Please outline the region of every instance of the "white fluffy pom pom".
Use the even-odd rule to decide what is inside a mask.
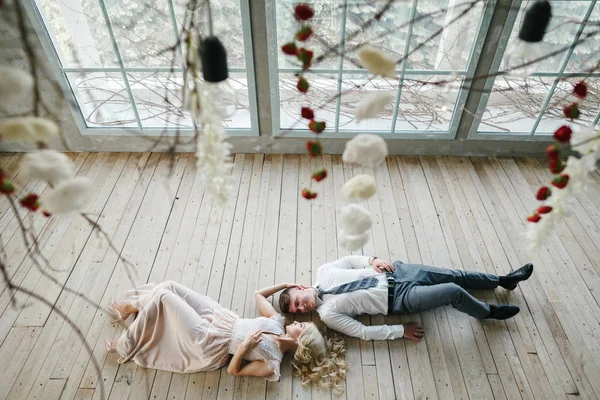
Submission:
[[[346,182],[342,188],[342,194],[345,200],[349,201],[353,199],[367,199],[374,195],[376,191],[376,187],[375,180],[370,175],[362,174],[358,175]]]
[[[357,250],[363,247],[367,243],[369,236],[368,232],[358,235],[353,235],[346,233],[343,229],[338,232],[338,239],[341,246],[351,251]]]
[[[52,121],[47,119],[29,116],[30,117],[18,117],[6,119],[0,122],[0,139],[8,141],[44,142],[45,143],[58,136],[59,130],[58,126]]]
[[[54,150],[45,149],[26,154],[23,158],[21,164],[21,169],[28,179],[35,179],[45,181],[54,186],[61,181],[71,178],[75,175],[71,159],[67,156]]]
[[[4,65],[0,67],[0,102],[7,103],[12,103],[20,101],[31,95],[33,90],[34,81],[30,73],[20,69]]]
[[[380,75],[385,77],[394,78],[396,74],[395,70],[396,66],[396,62],[389,56],[373,46],[365,45],[358,50],[358,54],[361,64],[370,72],[375,75]]]
[[[354,113],[356,121],[359,122],[364,119],[375,118],[379,116],[385,109],[385,108],[391,101],[392,97],[389,93],[383,92],[372,92],[365,96],[358,104],[355,108]]]
[[[361,164],[367,166],[375,166],[384,162],[385,158],[388,154],[388,150],[387,145],[384,139],[377,135],[371,134],[359,134],[349,141],[346,144],[345,150],[342,157],[344,162]]]
[[[367,209],[361,205],[357,204],[350,204],[341,209],[341,217],[340,226],[347,234],[354,235],[362,234],[370,229],[372,224],[372,219]]]
[[[89,178],[83,177],[77,177],[60,183],[46,195],[42,203],[46,211],[52,214],[63,214],[73,212],[78,212],[83,210],[93,198],[93,183]]]

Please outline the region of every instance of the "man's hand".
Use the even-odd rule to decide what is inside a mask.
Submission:
[[[371,265],[376,272],[381,273],[388,272],[392,272],[396,269],[395,268],[391,262],[386,260],[381,259],[376,259],[372,260]]]
[[[307,286],[295,283],[289,283],[285,286],[288,288],[296,288],[300,290],[304,289],[308,289],[308,287]]]
[[[404,328],[404,337],[419,343],[424,336],[424,331],[420,325],[420,324],[414,321],[403,324]]]

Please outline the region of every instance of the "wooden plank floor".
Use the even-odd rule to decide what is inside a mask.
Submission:
[[[344,399],[598,399],[600,393],[600,174],[593,174],[594,184],[576,200],[571,214],[541,250],[531,253],[523,243],[524,218],[536,205],[533,192],[550,178],[542,160],[453,157],[389,157],[385,164],[372,169],[343,164],[339,156],[236,155],[230,177],[235,189],[226,209],[212,204],[204,193],[193,155],[179,153],[173,161],[164,153],[70,153],[79,174],[93,179],[97,194],[90,209],[118,251],[136,267],[131,277],[113,249],[79,217],[46,219],[38,214],[25,217],[39,235],[40,245],[54,270],[41,271],[26,257],[17,223],[5,199],[0,199],[0,230],[8,272],[16,284],[40,294],[54,305],[52,309],[20,293],[15,297],[18,307],[11,306],[12,294],[0,280],[0,399],[102,399],[102,389],[108,399],[333,399],[336,395],[302,386],[298,378],[292,378],[289,361],[283,365],[281,382],[268,384],[260,378],[233,378],[225,370],[187,375],[142,369],[131,363],[119,365],[115,354],[105,354],[103,340],[117,338],[124,326],[111,323],[109,316],[70,291],[60,288],[48,276],[104,306],[111,297],[133,286],[151,281],[175,280],[212,297],[246,318],[258,315],[251,295],[257,288],[282,281],[311,284],[320,265],[348,254],[336,241],[336,217],[345,203],[339,191],[345,181],[362,172],[376,177],[378,194],[364,203],[374,218],[370,241],[360,253],[388,259],[501,274],[533,261],[536,269],[533,277],[512,293],[501,290],[473,293],[479,298],[492,303],[515,303],[523,310],[516,318],[504,322],[475,320],[448,307],[410,316],[362,316],[362,322],[374,324],[419,320],[426,330],[426,340],[418,344],[409,341],[369,342],[348,338],[348,375]],[[19,170],[19,154],[1,154],[1,167],[26,191],[44,192],[44,184],[24,181]],[[320,196],[311,203],[299,197],[300,190],[310,184],[311,171],[322,164],[330,171],[329,179],[314,185]],[[62,312],[79,327],[91,348],[86,348],[72,327],[58,313]],[[319,322],[316,315],[298,317]]]

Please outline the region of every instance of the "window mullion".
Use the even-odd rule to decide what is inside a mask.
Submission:
[[[342,85],[343,69],[345,50],[346,24],[347,18],[348,0],[344,0],[343,9],[342,16],[343,14],[342,24],[340,30],[340,38],[339,57],[338,70],[337,93],[336,105],[335,120],[334,131],[339,133],[339,122],[340,116],[341,98],[342,96],[341,91]]]

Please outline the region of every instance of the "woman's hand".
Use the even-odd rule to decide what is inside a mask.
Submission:
[[[244,348],[244,349],[249,350],[257,346],[262,340],[261,336],[262,332],[261,330],[258,330],[247,337],[244,341],[241,346],[245,347]]]

